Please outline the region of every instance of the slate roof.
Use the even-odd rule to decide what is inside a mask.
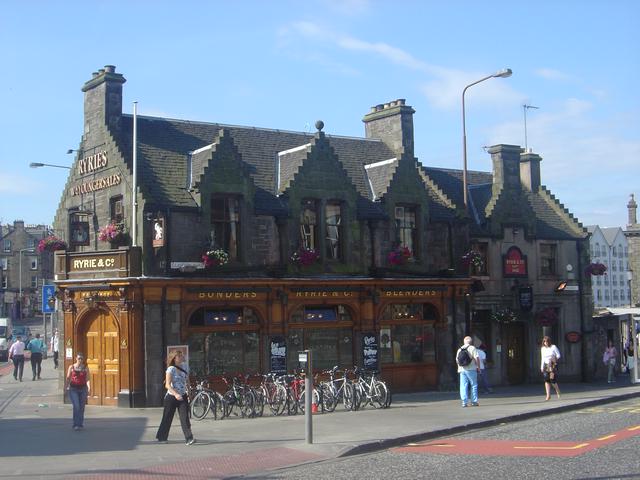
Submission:
[[[577,237],[575,230],[583,228],[543,186],[539,192],[525,192],[525,197],[536,216],[536,236],[540,238],[561,240],[566,239],[573,239]],[[481,235],[488,233],[488,224],[490,220],[486,218],[485,209],[492,196],[493,174],[488,172],[467,171],[468,191],[468,200],[470,215],[474,221],[472,227],[472,234]],[[463,189],[462,170],[457,170],[428,167],[422,167],[425,174],[456,206],[463,207],[464,201],[462,193]],[[438,214],[445,218],[456,210],[436,200],[433,205],[434,216]],[[557,211],[563,209],[563,214]]]
[[[138,153],[139,171],[145,173],[141,178],[141,186],[148,201],[155,204],[182,207],[197,207],[196,202],[186,188],[188,184],[188,161],[191,151],[192,177],[196,183],[211,157],[212,148],[204,148],[216,142],[222,129],[230,136],[248,170],[257,190],[255,204],[260,213],[283,214],[285,207],[282,200],[277,197],[286,187],[306,156],[308,150],[304,149],[278,157],[278,153],[309,144],[315,136],[304,132],[296,132],[221,124],[138,116]],[[374,201],[363,164],[390,158],[394,156],[384,143],[376,139],[356,138],[326,135],[327,139],[362,198],[358,202],[358,215],[378,218],[381,214],[379,207],[370,203]],[[118,140],[124,152],[131,152],[132,115],[123,115]]]
[[[196,201],[189,190],[189,158],[191,162],[192,181],[197,184],[209,161],[222,130],[230,137],[247,169],[256,189],[254,201],[255,213],[280,216],[288,215],[286,196],[282,194],[288,187],[307,156],[316,136],[308,133],[171,119],[138,116],[138,156],[141,187],[148,202],[159,205],[193,208],[197,206]],[[395,155],[381,140],[327,135],[327,140],[360,195],[357,202],[359,218],[387,218],[378,201],[386,193],[398,163]],[[431,221],[447,221],[455,218],[456,210],[463,208],[462,170],[427,167],[420,165],[419,169],[428,193]],[[541,238],[558,239],[576,238],[576,229],[582,228],[575,218],[543,187],[539,192],[524,194],[536,215],[537,236]],[[486,233],[487,220],[484,213],[492,194],[492,172],[468,171],[469,203],[476,234]],[[122,118],[118,142],[130,167],[132,116],[124,114]],[[365,165],[381,164],[365,169]]]

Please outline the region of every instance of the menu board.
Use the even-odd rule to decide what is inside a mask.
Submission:
[[[273,336],[270,340],[270,371],[279,374],[284,374],[287,372],[286,355],[286,344],[284,336]]]
[[[363,333],[362,340],[363,364],[364,369],[369,370],[378,370],[378,344],[377,335],[373,332]]]

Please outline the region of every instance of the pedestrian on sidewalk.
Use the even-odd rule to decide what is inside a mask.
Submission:
[[[615,378],[614,371],[616,363],[617,351],[614,345],[612,340],[608,340],[608,345],[603,354],[603,362],[608,370],[608,383],[612,383],[615,382]]]
[[[33,377],[32,380],[41,379],[41,366],[43,354],[46,348],[44,343],[40,337],[40,333],[36,333],[35,338],[32,339],[26,347],[27,349],[31,351],[31,359],[30,359],[32,370]]]
[[[59,334],[57,328],[54,332],[53,336],[51,337],[50,344],[50,348],[52,352],[53,356],[54,365],[54,369],[58,369],[59,347]]]
[[[66,377],[65,387],[68,392],[70,400],[73,406],[73,429],[77,431],[84,427],[84,412],[90,390],[90,371],[85,362],[83,353],[77,353],[75,363],[69,366]]]
[[[460,396],[463,408],[469,406],[469,387],[471,391],[471,406],[478,406],[478,381],[477,376],[480,369],[477,349],[472,345],[473,341],[470,336],[466,336],[463,341],[463,345],[456,351],[456,361],[458,368],[460,388]]]
[[[187,395],[188,373],[188,368],[184,361],[184,355],[182,351],[178,350],[170,352],[168,359],[168,367],[165,373],[165,387],[167,391],[163,401],[164,407],[162,419],[156,435],[158,442],[163,443],[167,443],[170,429],[176,410],[178,410],[181,425],[185,440],[187,445],[192,445],[196,441],[193,436],[189,416],[189,404]]]
[[[628,369],[630,379],[630,383],[634,384],[635,372],[635,358],[634,351],[633,340],[631,340],[627,343],[625,355],[626,354],[627,371]]]
[[[14,369],[13,375],[15,380],[22,382],[24,364],[25,356],[24,358],[25,345],[21,336],[17,336],[15,342],[11,346],[8,353],[8,358],[13,361]]]
[[[487,359],[486,350],[487,348],[485,344],[481,344],[477,351],[478,352],[479,368],[479,375],[482,382],[482,385],[485,393],[489,394],[493,391],[489,384],[488,377],[486,370],[486,357]]]
[[[550,400],[550,396],[551,386],[553,386],[559,399],[560,397],[560,390],[558,384],[558,378],[557,365],[558,361],[561,357],[559,350],[551,341],[550,336],[544,336],[543,338],[541,350],[541,366],[540,368],[543,375],[546,395],[545,401]]]

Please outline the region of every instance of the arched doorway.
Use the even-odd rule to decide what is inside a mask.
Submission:
[[[91,372],[91,391],[88,403],[94,405],[103,405],[116,406],[120,389],[119,372],[119,355],[120,351],[119,344],[119,328],[116,320],[108,311],[100,309],[93,309],[83,320],[78,332],[79,347],[75,351],[85,353],[88,366]]]

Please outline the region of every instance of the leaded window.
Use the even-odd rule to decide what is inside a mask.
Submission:
[[[238,260],[240,253],[240,228],[241,224],[240,211],[240,202],[237,197],[227,196],[220,196],[211,198],[211,235],[210,247],[213,249],[222,249],[228,253],[230,260]]]

